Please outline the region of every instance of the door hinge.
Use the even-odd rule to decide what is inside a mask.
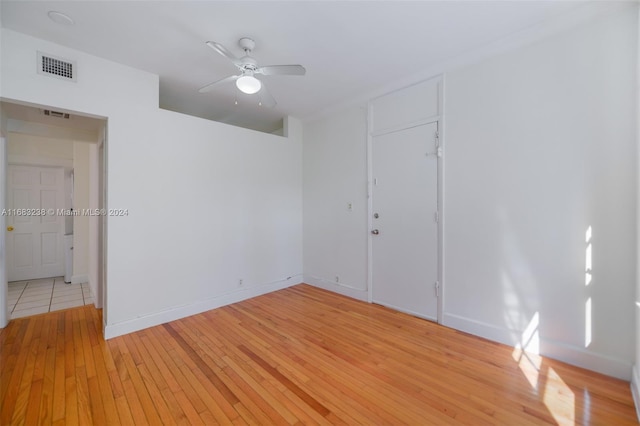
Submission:
[[[434,286],[435,290],[435,295],[437,299],[439,296],[439,283],[440,282],[436,281]]]
[[[439,132],[440,131],[436,131],[435,134],[435,139],[436,155],[438,158],[442,157],[442,149],[440,145]]]
[[[434,213],[434,221],[437,223],[439,223],[439,212],[437,211],[435,212]]]

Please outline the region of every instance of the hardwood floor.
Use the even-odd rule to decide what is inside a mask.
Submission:
[[[300,285],[104,342],[102,337],[100,311],[88,306],[13,320],[0,334],[0,424],[120,424],[129,425],[158,424],[364,424],[368,425],[487,424],[523,425],[544,424],[637,424],[628,383],[547,359],[519,354],[513,349],[378,306],[359,302],[305,285]]]

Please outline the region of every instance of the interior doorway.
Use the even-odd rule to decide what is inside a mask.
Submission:
[[[30,184],[15,191],[15,185],[9,185],[6,194],[0,194],[0,206],[3,234],[0,255],[0,265],[4,273],[0,275],[1,294],[5,297],[0,297],[0,327],[4,327],[19,306],[31,306],[35,304],[26,295],[28,285],[44,287],[50,280],[51,289],[62,289],[66,295],[78,291],[82,300],[89,301],[99,308],[103,307],[106,282],[103,278],[105,267],[105,239],[103,234],[106,222],[101,213],[105,206],[105,180],[106,119],[70,111],[58,110],[54,107],[20,104],[3,101],[1,105],[3,146],[0,172],[5,182],[13,183],[16,171],[24,172],[19,177],[29,177]],[[44,258],[56,266],[56,271],[29,273],[29,268],[23,269],[19,275],[5,273]],[[53,180],[42,179],[55,176],[58,184],[62,175],[64,197],[52,197],[48,187],[41,186]],[[24,224],[31,226],[26,231],[36,231],[44,226],[49,223],[47,238],[37,238],[33,232],[26,232],[31,238],[25,236]],[[17,277],[24,290],[9,291],[9,281]],[[25,305],[15,301],[17,292],[23,292]],[[53,298],[49,306],[64,308],[64,304],[54,304]],[[69,250],[65,249],[64,241],[69,241]],[[21,235],[17,245],[15,235]],[[58,267],[64,263],[63,272]],[[43,211],[45,215],[34,215]],[[24,171],[35,172],[30,175]]]

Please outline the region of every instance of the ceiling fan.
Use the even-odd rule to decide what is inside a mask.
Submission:
[[[254,94],[260,92],[261,100],[258,105],[271,106],[276,106],[276,101],[256,75],[260,74],[265,76],[276,75],[303,75],[307,72],[304,67],[300,65],[274,65],[259,67],[256,60],[250,55],[255,45],[254,40],[245,37],[240,39],[238,43],[240,47],[244,50],[245,55],[240,58],[237,57],[221,44],[213,41],[207,41],[206,45],[231,61],[239,70],[240,74],[226,77],[211,83],[199,89],[199,93],[205,93],[210,91],[219,85],[230,82],[235,81],[237,88],[242,92],[246,94]]]

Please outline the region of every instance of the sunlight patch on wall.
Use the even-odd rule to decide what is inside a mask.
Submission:
[[[592,268],[593,264],[592,251],[592,227],[588,225],[585,235],[586,248],[585,253],[585,285],[588,289],[592,281]],[[589,295],[585,303],[585,322],[584,320],[585,328],[585,348],[589,347],[592,341],[592,300]]]
[[[585,348],[589,346],[592,340],[592,300],[590,296],[585,303]]]
[[[539,354],[539,347],[540,349],[539,340],[539,314],[537,311],[533,316],[530,322],[525,330],[522,335],[522,348],[527,352],[535,354]]]
[[[586,241],[587,245],[585,253],[585,286],[587,286],[591,283],[592,277],[592,243],[591,245],[592,229],[590,225],[586,232]]]

